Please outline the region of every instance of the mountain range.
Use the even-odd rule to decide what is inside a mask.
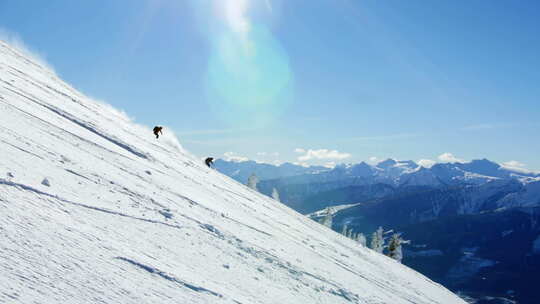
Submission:
[[[477,303],[536,303],[540,298],[536,295],[535,274],[540,268],[540,180],[538,173],[508,168],[486,159],[476,160],[465,163],[439,163],[427,169],[411,161],[400,161],[389,159],[374,165],[365,163],[340,165],[335,168],[259,181],[258,190],[268,195],[275,189],[279,192],[280,200],[285,204],[317,221],[321,221],[331,214],[333,230],[341,232],[346,228],[354,233],[364,233],[370,239],[371,233],[381,226],[386,229],[400,232],[412,244],[405,247],[403,262],[457,292],[462,292],[481,300]]]
[[[253,162],[231,162],[220,160],[216,163],[216,169],[244,183],[249,175],[255,173],[261,180],[258,187],[261,192],[270,195],[275,187],[278,191],[282,202],[300,212],[310,213],[328,206],[354,202],[422,189],[457,187],[464,187],[468,202],[460,207],[462,213],[475,212],[481,209],[486,200],[502,190],[507,195],[500,197],[496,202],[490,201],[490,205],[498,207],[530,206],[540,204],[540,174],[508,168],[486,159],[476,160],[465,163],[438,163],[429,168],[420,166],[412,161],[400,161],[389,159],[372,166],[364,162],[356,164],[343,164],[331,169],[318,167],[306,167],[290,164],[278,166]]]

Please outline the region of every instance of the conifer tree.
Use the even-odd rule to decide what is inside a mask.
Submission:
[[[347,235],[347,233],[348,229],[347,224],[345,224],[342,229],[342,230],[341,234],[345,236]]]
[[[380,227],[372,234],[371,244],[370,245],[371,249],[375,250],[376,252],[381,253],[383,252],[384,244],[383,229],[384,228]]]
[[[401,238],[401,234],[399,233],[394,233],[390,239],[388,246],[388,256],[397,261],[401,263],[403,257],[402,250],[402,244],[406,244],[411,242],[410,241],[406,241]]]
[[[356,239],[361,245],[366,246],[366,238],[364,234],[363,233],[359,233],[356,235]]]
[[[273,188],[272,193],[272,198],[277,201],[281,201],[280,200],[279,194],[276,188]]]
[[[353,237],[353,232],[352,228],[351,228],[347,230],[346,235],[347,237],[352,239]]]
[[[258,191],[257,186],[257,185],[259,181],[258,177],[257,177],[254,172],[248,179],[247,186],[252,189]]]

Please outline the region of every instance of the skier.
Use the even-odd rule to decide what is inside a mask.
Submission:
[[[154,135],[156,135],[156,139],[160,138],[159,137],[159,133],[163,134],[162,133],[162,128],[164,127],[159,126],[155,126],[153,130]]]
[[[209,157],[205,159],[205,163],[208,167],[212,168],[213,162],[213,158],[211,157]]]

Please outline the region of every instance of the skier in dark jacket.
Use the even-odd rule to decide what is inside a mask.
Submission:
[[[211,157],[209,157],[205,159],[205,163],[208,167],[212,168],[213,162],[213,158]]]
[[[160,138],[159,137],[159,133],[163,134],[162,133],[162,128],[164,127],[159,126],[155,126],[153,130],[154,135],[156,135],[156,139]]]

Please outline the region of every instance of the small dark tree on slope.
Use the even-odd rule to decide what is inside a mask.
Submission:
[[[397,261],[401,263],[403,257],[402,250],[402,244],[406,244],[411,242],[409,241],[403,240],[400,233],[394,233],[391,237],[389,241],[388,248],[388,256]]]

